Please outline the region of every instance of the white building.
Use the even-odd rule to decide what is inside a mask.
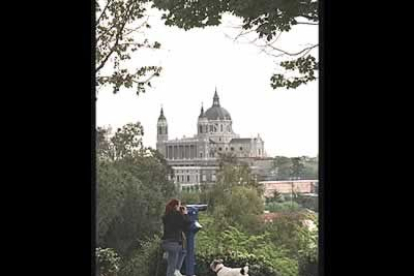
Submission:
[[[218,168],[218,159],[219,153],[232,153],[237,157],[243,159],[258,159],[265,158],[264,146],[264,142],[260,136],[252,138],[241,138],[238,134],[234,133],[232,126],[233,122],[229,112],[220,105],[219,97],[216,90],[214,94],[212,106],[204,112],[203,106],[201,109],[197,124],[197,134],[190,138],[168,140],[168,124],[167,119],[162,108],[157,124],[157,150],[163,154],[169,165],[173,168],[174,174],[175,182],[184,185],[192,185],[202,183],[211,183],[216,181],[216,172]]]

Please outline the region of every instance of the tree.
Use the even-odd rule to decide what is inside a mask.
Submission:
[[[145,92],[146,87],[151,87],[151,79],[159,75],[161,68],[157,66],[147,66],[142,64],[132,71],[127,68],[128,62],[132,57],[132,53],[144,48],[157,49],[161,46],[159,42],[151,42],[142,34],[151,27],[148,23],[148,16],[146,16],[149,0],[95,0],[96,12],[96,47],[95,60],[96,64],[95,71],[97,92],[102,86],[111,85],[115,94],[122,88],[134,88],[137,94]]]
[[[272,169],[276,171],[277,180],[287,180],[292,178],[299,179],[318,179],[318,159],[315,157],[310,157],[306,156],[290,158],[282,156],[275,156],[273,162]]]
[[[177,26],[186,30],[193,28],[202,28],[208,26],[216,26],[220,24],[222,19],[223,14],[227,13],[242,19],[241,32],[238,37],[247,34],[255,33],[256,37],[253,42],[260,41],[263,51],[274,57],[285,57],[289,58],[278,64],[289,73],[296,73],[296,76],[287,77],[287,74],[283,74],[275,73],[270,79],[271,85],[274,89],[284,87],[288,89],[300,86],[316,79],[315,73],[318,69],[318,64],[315,57],[309,53],[317,48],[317,44],[304,47],[302,50],[295,52],[289,52],[276,46],[277,41],[282,33],[290,31],[294,26],[302,24],[309,25],[318,25],[318,3],[314,0],[246,0],[242,1],[226,0],[212,0],[196,1],[178,0],[174,1],[168,0],[154,0],[154,6],[164,11],[165,24],[171,26]]]
[[[291,176],[292,179],[296,179],[296,180],[301,178],[302,174],[303,171],[305,166],[304,165],[301,157],[294,157],[296,158],[292,158]]]
[[[244,186],[252,187],[257,190],[260,195],[263,193],[261,187],[252,173],[251,169],[248,163],[241,161],[233,154],[229,153],[230,154],[219,154],[219,169],[217,175],[217,182],[220,184],[224,184],[229,187],[241,185]]]
[[[282,247],[288,250],[289,254],[292,258],[299,259],[306,250],[307,254],[311,252],[317,255],[317,251],[314,251],[318,243],[318,233],[317,229],[309,229],[308,225],[304,222],[307,220],[312,221],[316,224],[317,222],[317,218],[315,214],[302,212],[288,213],[281,217],[266,225],[266,230],[269,234],[270,240],[278,247]]]
[[[308,158],[304,159],[302,158],[304,166],[301,177],[303,179],[318,179],[318,162],[317,158]]]
[[[298,276],[298,266],[296,260],[287,256],[288,251],[281,246],[276,246],[270,239],[270,234],[265,232],[252,234],[244,228],[231,226],[224,230],[216,231],[214,226],[218,222],[210,217],[201,215],[200,222],[204,226],[204,230],[199,233],[196,241],[197,245],[197,265],[198,271],[197,275],[211,275],[209,267],[212,258],[223,258],[228,266],[239,266],[247,262],[251,264],[249,270],[249,274],[253,275],[272,276]]]
[[[111,163],[99,160],[97,164],[97,231],[97,241],[98,245],[106,247],[112,247],[105,243],[108,231],[118,217],[120,216],[121,210],[124,205],[126,200],[127,186],[131,185],[137,180],[133,178],[128,174],[123,174]]]
[[[290,168],[292,164],[292,162],[290,158],[282,156],[275,156],[273,162],[273,170],[274,168],[277,172],[277,179],[280,180],[285,180],[289,179],[290,175]]]
[[[183,205],[184,204],[199,204],[200,202],[200,193],[198,192],[182,192],[180,195],[180,199]]]
[[[316,196],[310,196],[301,194],[300,193],[296,199],[296,202],[305,208],[309,209],[315,212],[318,212],[318,197]]]
[[[229,226],[240,225],[249,231],[254,232],[260,228],[260,224],[258,215],[263,213],[264,206],[262,198],[263,191],[251,173],[248,164],[241,162],[229,155],[221,155],[219,164],[217,183],[212,187],[208,197],[209,210],[215,219],[217,229],[225,229]]]
[[[166,161],[158,152],[150,148],[143,147],[142,142],[143,129],[140,123],[128,124],[119,129],[112,137],[106,129],[99,129],[98,146],[104,146],[97,149],[98,154],[97,171],[97,206],[98,228],[98,246],[113,248],[124,258],[138,245],[137,240],[146,240],[161,231],[161,217],[163,213],[165,202],[176,193],[174,184],[168,180],[171,170]]]

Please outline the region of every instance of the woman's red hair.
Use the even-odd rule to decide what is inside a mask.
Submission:
[[[167,214],[171,212],[171,211],[175,209],[175,207],[179,205],[179,200],[175,199],[171,199],[167,204],[165,210],[165,214]]]

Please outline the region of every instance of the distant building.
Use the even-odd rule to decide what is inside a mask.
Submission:
[[[243,160],[254,165],[257,161],[266,159],[263,140],[260,136],[249,138],[242,138],[233,131],[233,122],[229,112],[220,105],[219,97],[216,89],[214,94],[212,106],[205,111],[202,106],[197,122],[197,134],[190,138],[175,139],[170,140],[168,136],[168,126],[167,119],[162,108],[157,123],[157,141],[156,148],[166,159],[169,165],[173,168],[174,174],[174,181],[184,186],[205,183],[215,183],[218,167],[218,161],[219,153],[230,153]]]
[[[272,197],[275,191],[281,194],[301,193],[302,194],[318,194],[317,186],[318,188],[318,180],[285,180],[283,181],[260,181],[259,183],[263,185],[264,191],[264,197]]]
[[[302,221],[303,225],[307,227],[310,231],[317,230],[317,225],[311,220],[307,218],[305,214],[307,213],[311,213],[315,214],[316,213],[310,210],[306,210],[305,212],[301,211],[302,212],[275,212],[269,213],[269,212],[261,214],[260,217],[264,223],[271,223],[283,218],[291,218],[298,219]]]

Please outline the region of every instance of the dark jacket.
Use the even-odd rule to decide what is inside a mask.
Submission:
[[[190,222],[188,216],[189,215],[184,215],[179,212],[175,210],[174,210],[162,217],[164,228],[164,233],[162,239],[162,240],[175,241],[179,242],[181,245],[182,241],[182,232],[183,232],[187,231],[189,226],[190,226]]]

